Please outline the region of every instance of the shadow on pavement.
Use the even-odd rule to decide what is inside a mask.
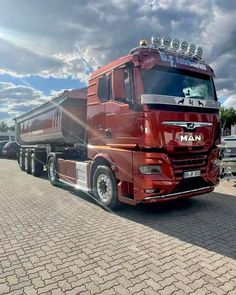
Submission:
[[[166,203],[139,205],[135,207],[127,205],[122,205],[118,210],[112,213],[119,216],[144,225],[185,242],[190,243],[225,256],[236,259],[236,196],[226,195],[218,193],[210,193],[210,194],[182,200],[178,200]],[[76,196],[91,203],[99,205],[96,200],[92,199],[89,195],[83,192],[63,184],[59,187],[66,190]],[[44,175],[43,179],[47,179]]]
[[[188,199],[171,202],[163,204],[143,205],[137,207],[123,206],[117,213],[118,215],[141,224],[151,227],[153,229],[174,237],[181,240],[232,258],[236,258],[236,196],[225,195],[217,193],[211,193],[206,195]]]
[[[166,203],[141,205],[134,207],[127,205],[122,205],[119,209],[113,213],[119,216],[144,225],[180,240],[235,259],[236,257],[236,196],[225,195],[217,193],[210,193],[205,195],[183,200],[178,200]],[[68,191],[77,196],[92,203],[97,203],[85,193],[70,188],[66,188]]]

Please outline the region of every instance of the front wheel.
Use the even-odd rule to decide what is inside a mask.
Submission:
[[[118,198],[117,186],[117,182],[114,174],[110,168],[106,166],[98,166],[95,171],[93,177],[93,191],[94,195],[101,203],[103,206],[111,208],[109,209],[114,209],[118,207],[119,203]]]
[[[57,159],[54,157],[50,157],[48,161],[47,170],[48,168],[48,178],[50,181],[52,185],[57,186],[59,185],[59,178],[57,170]]]

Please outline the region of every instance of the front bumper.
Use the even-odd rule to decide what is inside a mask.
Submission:
[[[157,165],[161,163],[162,171],[162,175],[143,175],[138,172],[134,172],[134,197],[135,203],[140,203],[159,202],[163,202],[175,199],[191,197],[213,191],[215,186],[219,183],[219,176],[220,170],[218,166],[212,166],[212,158],[214,157],[209,156],[205,166],[200,169],[202,172],[200,177],[196,177],[185,179],[181,178],[179,172],[180,170],[178,166],[178,175],[177,177],[170,159],[166,154],[156,153],[138,153],[138,151],[134,157],[134,171],[138,171],[138,166],[143,164],[148,165]],[[154,189],[156,192],[149,194],[145,192],[145,189]],[[191,170],[186,168],[183,172]]]
[[[147,203],[151,202],[155,202],[160,201],[158,202],[172,200],[176,199],[192,197],[196,195],[208,193],[214,190],[214,186],[207,186],[202,188],[189,190],[180,192],[172,193],[164,195],[158,196],[149,196],[144,198],[143,202]]]

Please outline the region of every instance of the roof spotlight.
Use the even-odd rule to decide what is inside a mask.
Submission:
[[[174,39],[173,41],[172,39],[171,46],[172,50],[175,52],[179,49],[180,41],[178,39]]]
[[[165,35],[162,39],[162,46],[164,49],[168,49],[170,45],[171,41],[170,37],[166,35],[166,37]]]
[[[140,40],[140,46],[143,47],[147,47],[147,42],[144,38],[143,40]]]
[[[183,54],[187,52],[188,48],[188,44],[187,41],[182,41],[180,46],[181,50],[181,54],[182,52]]]
[[[198,47],[196,51],[195,56],[199,59],[201,59],[203,54],[203,50],[202,47]]]
[[[155,33],[151,38],[151,42],[153,47],[155,48],[159,48],[161,44],[161,40],[160,35]]]
[[[195,53],[196,49],[196,45],[192,43],[189,47],[188,51],[188,55],[190,56],[193,56]]]

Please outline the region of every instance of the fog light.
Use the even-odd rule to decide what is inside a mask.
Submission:
[[[155,193],[156,190],[154,189],[145,189],[145,193],[146,193],[150,194]]]

